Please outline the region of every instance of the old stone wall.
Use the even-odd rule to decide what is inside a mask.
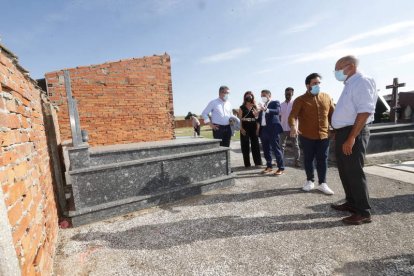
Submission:
[[[58,229],[58,221],[49,156],[42,106],[46,101],[41,91],[27,73],[17,62],[17,57],[0,44],[0,184],[2,191],[0,200],[4,201],[8,220],[2,223],[8,226],[12,236],[12,241],[23,276],[36,274],[49,275],[52,270],[53,258],[56,246]]]
[[[174,138],[173,104],[170,57],[166,55],[130,59],[96,65],[86,66],[69,69],[73,97],[78,101],[78,106],[81,128],[87,130],[89,135],[89,142],[90,146],[130,143],[147,141],[170,140]],[[49,98],[52,102],[59,106],[60,110],[58,114],[62,140],[71,139],[71,135],[63,70],[45,74]]]

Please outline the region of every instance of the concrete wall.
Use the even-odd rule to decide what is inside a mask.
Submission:
[[[69,69],[73,96],[78,102],[78,106],[81,128],[87,130],[89,134],[89,142],[90,146],[130,143],[147,141],[170,140],[174,138],[173,104],[170,57],[166,55],[124,60],[96,65],[86,66]],[[70,127],[66,94],[64,83],[63,70],[45,74],[50,100],[61,108],[58,114],[62,140],[71,139]]]
[[[29,78],[27,73],[17,62],[17,57],[0,44],[0,184],[3,194],[0,198],[7,211],[7,221],[2,221],[1,225],[6,225],[6,231],[11,233],[12,243],[23,275],[39,274],[46,275],[51,274],[57,239],[58,227],[57,209],[55,201],[48,148],[42,110],[42,105],[46,99],[33,80]],[[0,267],[7,265],[0,261]]]

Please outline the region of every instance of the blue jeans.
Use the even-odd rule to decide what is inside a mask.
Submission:
[[[329,139],[310,139],[300,136],[300,142],[303,149],[304,157],[304,164],[307,180],[314,182],[315,177],[314,176],[314,160],[316,157],[316,166],[318,177],[319,184],[326,183],[327,165],[329,146]]]

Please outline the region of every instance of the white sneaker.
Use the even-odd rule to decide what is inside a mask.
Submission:
[[[327,183],[323,183],[319,185],[318,185],[317,189],[327,195],[332,195],[335,193],[328,187]]]
[[[314,184],[313,182],[309,180],[308,182],[307,180],[302,189],[303,190],[305,191],[308,192],[313,189],[314,189]]]

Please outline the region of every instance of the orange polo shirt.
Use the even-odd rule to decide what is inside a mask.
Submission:
[[[315,96],[308,92],[295,99],[288,120],[288,122],[291,128],[295,123],[296,117],[299,121],[299,131],[302,136],[306,138],[315,140],[328,138],[328,132],[332,114],[334,110],[334,105],[330,96],[326,93],[320,92]]]

